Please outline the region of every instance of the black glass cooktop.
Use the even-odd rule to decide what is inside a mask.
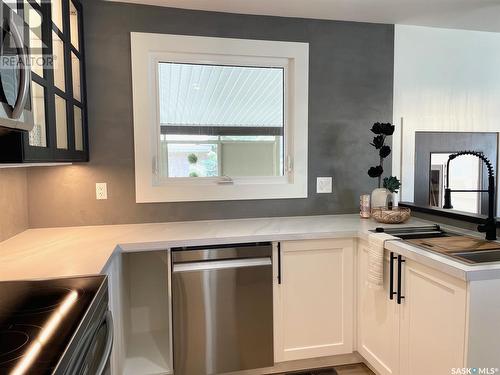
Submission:
[[[0,375],[6,374],[19,375],[28,374],[39,375],[52,373],[83,317],[104,280],[104,276],[93,276],[52,280],[0,282]]]

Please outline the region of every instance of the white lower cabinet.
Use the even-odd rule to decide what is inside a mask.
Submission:
[[[368,288],[365,281],[368,265],[367,243],[360,241],[359,247],[358,308],[358,351],[379,374],[414,375],[420,374],[433,375],[451,374],[453,368],[465,367],[466,322],[467,304],[467,283],[463,281],[408,259],[402,258],[401,269],[401,304],[395,294],[393,300],[389,300],[390,282],[390,259],[386,253],[384,289],[376,290]],[[393,288],[396,293],[398,289],[398,261],[394,259],[394,273]]]
[[[384,285],[383,289],[379,289],[369,288],[367,284],[368,262],[368,245],[364,242],[360,242],[358,248],[358,338],[357,347],[358,351],[373,367],[380,375],[399,375],[400,326],[399,321],[399,309],[395,301],[389,299],[389,272],[384,272]],[[389,259],[386,255],[384,263],[384,269],[389,270]]]
[[[466,313],[467,309],[466,282],[429,268],[411,260],[407,260],[403,265],[404,273],[404,288],[405,298],[401,305],[400,323],[401,331],[401,374],[408,375],[415,375],[424,374],[433,375],[450,374],[452,369],[465,367]]]
[[[324,240],[290,241],[281,242],[279,250],[275,247],[274,260],[275,267],[274,306],[275,361],[278,362],[349,353],[353,352],[354,296],[354,267],[353,263],[354,247],[354,239],[331,239]]]

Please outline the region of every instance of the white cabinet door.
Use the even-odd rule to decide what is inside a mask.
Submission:
[[[275,362],[349,353],[353,352],[353,295],[354,273],[353,263],[354,239],[336,239],[330,240],[287,241],[281,243],[281,285],[276,280],[274,293],[275,311]]]
[[[407,259],[403,266],[404,270],[403,288],[405,297],[401,305],[401,375],[435,375],[450,374],[452,368],[460,368],[464,366],[467,300],[466,295],[466,282],[455,278]]]
[[[358,244],[358,325],[358,333],[357,350],[373,367],[381,375],[399,375],[399,309],[395,299],[389,300],[389,269],[390,265],[389,254],[386,254],[384,265],[384,284],[383,289],[375,289],[367,287],[368,259],[368,243],[361,240]]]

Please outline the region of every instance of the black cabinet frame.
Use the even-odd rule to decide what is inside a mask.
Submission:
[[[18,11],[24,11],[24,2],[29,3],[31,7],[42,16],[42,41],[45,47],[44,56],[53,54],[53,32],[63,41],[64,49],[65,93],[55,86],[54,70],[44,67],[44,78],[32,72],[32,81],[44,87],[46,136],[47,147],[30,146],[29,141],[29,134],[25,132],[11,132],[0,136],[0,162],[14,163],[67,162],[85,162],[89,160],[88,122],[85,65],[83,8],[81,3],[77,0],[62,0],[63,30],[59,30],[53,21],[52,16],[51,2],[46,0],[38,2],[34,0],[18,0]],[[68,149],[58,149],[56,142],[56,119],[55,94],[64,99],[66,104],[66,118]],[[79,59],[81,93],[80,102],[74,98],[73,91],[72,53]],[[75,106],[80,108],[82,116],[82,133],[83,151],[76,150],[75,140],[74,111]],[[71,43],[70,9],[70,1],[78,12],[78,51]]]

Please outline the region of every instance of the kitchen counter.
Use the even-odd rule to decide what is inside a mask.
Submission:
[[[36,279],[95,274],[102,272],[114,252],[119,251],[129,252],[161,250],[171,247],[261,241],[353,237],[360,235],[367,236],[368,230],[381,225],[372,220],[360,219],[358,214],[350,215],[335,215],[224,220],[118,225],[29,229],[5,241],[0,244],[0,280]],[[422,221],[412,218],[408,225],[421,225]]]
[[[411,244],[399,240],[397,241],[386,241],[385,248],[390,251],[394,251],[403,256],[436,269],[463,280],[471,281],[495,279],[500,279],[500,262],[494,263],[489,263],[467,264],[436,252],[429,251]],[[463,234],[471,235],[472,233],[468,232]],[[451,228],[456,232],[456,228]]]
[[[29,229],[5,241],[0,244],[0,280],[38,279],[97,274],[103,271],[115,252],[130,252],[163,250],[171,247],[245,242],[356,237],[367,239],[369,230],[379,226],[390,227],[392,225],[382,225],[372,220],[361,219],[356,213],[349,215],[334,215],[200,221],[99,226]],[[391,241],[386,247],[403,255],[442,270],[462,279],[500,278],[500,264],[470,266],[397,241]],[[429,222],[413,218],[404,225],[429,225]]]

